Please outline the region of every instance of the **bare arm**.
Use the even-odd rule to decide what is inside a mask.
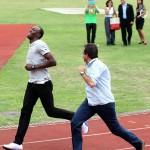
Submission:
[[[108,11],[107,7],[105,7],[105,15],[108,15],[109,13],[109,9]]]
[[[56,61],[52,54],[50,53],[46,53],[44,56],[44,57],[46,60],[44,63],[35,65],[33,64],[27,64],[25,65],[25,69],[29,71],[37,69],[48,68],[49,67],[56,66]]]

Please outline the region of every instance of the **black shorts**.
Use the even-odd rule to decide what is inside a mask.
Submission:
[[[137,18],[136,21],[136,29],[139,30],[139,29],[142,30],[144,25],[144,18]]]

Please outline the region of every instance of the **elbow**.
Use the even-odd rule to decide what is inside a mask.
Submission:
[[[49,67],[56,66],[57,65],[56,61],[49,61],[48,66]]]
[[[53,66],[56,66],[57,64],[55,60],[53,63]]]
[[[57,65],[56,61],[52,63],[52,66],[56,66]]]

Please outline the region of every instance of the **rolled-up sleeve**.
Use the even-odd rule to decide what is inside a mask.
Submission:
[[[39,53],[42,55],[44,55],[49,52],[50,52],[50,50],[48,46],[45,42],[42,41],[38,46]]]

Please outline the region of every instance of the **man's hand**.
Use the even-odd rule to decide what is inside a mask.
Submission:
[[[79,72],[86,72],[86,67],[84,66],[79,66],[78,70],[79,68]]]
[[[80,74],[86,83],[92,88],[94,88],[96,86],[94,82],[92,80],[86,73],[86,67],[84,66],[79,66],[79,70]]]
[[[26,70],[29,71],[36,69],[35,68],[33,64],[26,64],[25,67]]]

